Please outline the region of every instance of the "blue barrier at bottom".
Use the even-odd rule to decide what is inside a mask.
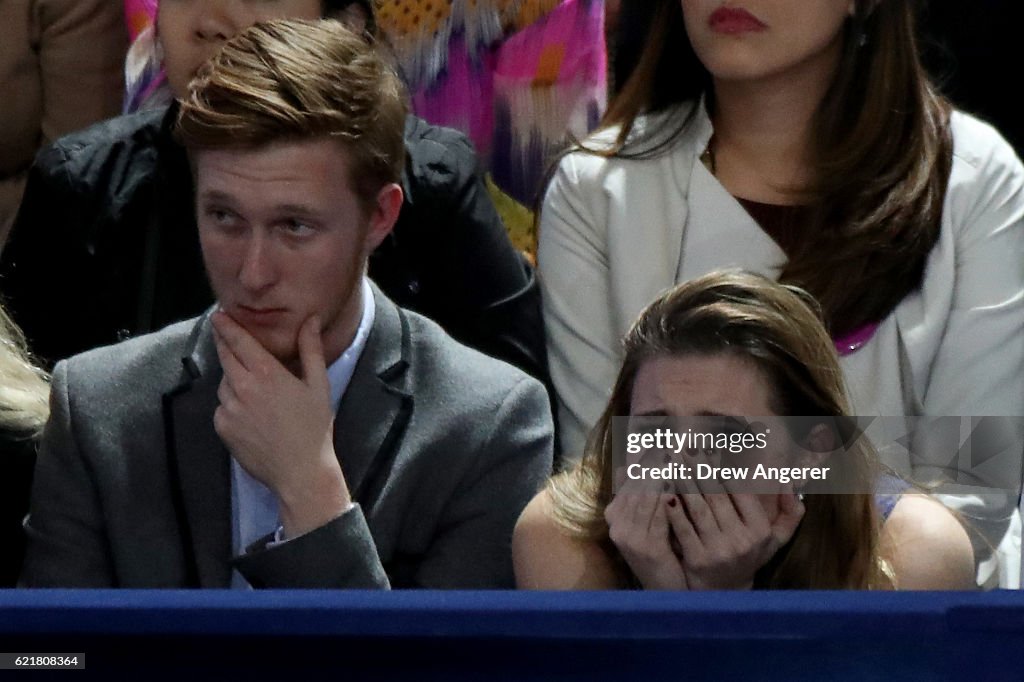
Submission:
[[[243,680],[592,680],[675,679],[898,680],[1024,680],[1024,593],[853,593],[849,592],[675,593],[360,592],[352,591],[38,591],[0,591],[0,653],[85,653],[86,672],[28,672],[33,680],[46,679]]]

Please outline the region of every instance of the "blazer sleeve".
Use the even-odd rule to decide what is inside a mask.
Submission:
[[[542,291],[544,323],[548,341],[548,359],[553,384],[558,397],[558,418],[562,455],[569,461],[581,458],[588,433],[602,412],[617,374],[619,341],[612,316],[611,270],[606,238],[607,220],[603,191],[579,165],[603,161],[580,154],[568,154],[561,162],[547,190],[540,218],[538,260]]]
[[[50,404],[51,414],[40,443],[34,478],[28,518],[25,525],[28,546],[19,586],[30,587],[100,588],[117,586],[108,539],[104,530],[103,516],[98,492],[93,478],[74,435],[74,418],[68,391],[67,362],[58,363],[53,375]]]
[[[951,206],[954,237],[956,241],[955,283],[950,315],[935,358],[923,402],[925,415],[1024,416],[1024,244],[1024,168],[1006,143],[999,139],[999,144],[980,164],[970,188],[964,187],[963,198]]]
[[[381,563],[368,525],[359,504],[354,506],[334,520],[306,534],[268,548],[251,551],[236,558],[233,563],[246,580],[255,588],[358,589],[390,589],[389,580]]]
[[[514,587],[511,559],[511,536],[518,515],[551,473],[553,435],[546,393],[540,383],[524,377],[504,399],[495,416],[494,425],[469,459],[472,463],[445,507],[437,526],[439,530],[417,566],[412,585],[430,589],[481,589]],[[234,563],[248,582],[256,588],[343,588],[390,589],[390,584],[361,508],[356,505],[340,517],[304,535],[236,558]]]
[[[951,456],[948,437],[942,444],[942,429],[929,429],[917,434],[912,463],[916,479],[924,481],[954,477],[957,482],[939,486],[943,502],[959,511],[970,527],[985,539],[974,538],[979,560],[999,545],[1015,511],[1020,490],[1022,436],[1020,418],[1024,416],[1024,168],[1009,146],[989,127],[971,121],[980,149],[968,149],[973,171],[950,186],[950,218],[955,240],[954,286],[949,316],[932,365],[921,405],[924,417],[971,417],[1014,416],[1015,433],[1002,433],[1017,442],[1013,452],[974,467],[975,459],[962,455],[954,460],[957,471],[949,471]]]
[[[547,396],[542,386],[535,380],[523,377],[506,395],[494,415],[493,421],[451,499],[447,502],[437,527],[438,532],[417,570],[414,579],[415,586],[430,589],[513,589],[515,585],[511,552],[512,532],[521,512],[550,476],[552,468],[553,428]]]

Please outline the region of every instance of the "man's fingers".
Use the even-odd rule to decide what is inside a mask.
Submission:
[[[322,390],[325,394],[329,394],[329,385],[322,343],[320,318],[316,314],[305,321],[300,329],[298,337],[298,347],[303,375],[303,380],[311,389]]]
[[[260,343],[239,324],[223,311],[217,310],[212,317],[212,323],[221,341],[245,369],[251,372],[262,374],[281,364]]]
[[[214,337],[216,350],[226,378],[240,378],[247,371],[240,360],[235,354],[219,332],[215,331]]]

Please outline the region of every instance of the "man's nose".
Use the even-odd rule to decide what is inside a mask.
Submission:
[[[246,243],[244,255],[239,274],[239,282],[245,289],[256,292],[266,289],[273,284],[276,278],[276,271],[274,262],[273,247],[267,238],[257,232]]]

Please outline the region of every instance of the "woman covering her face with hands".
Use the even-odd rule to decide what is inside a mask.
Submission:
[[[618,343],[637,314],[664,290],[721,268],[738,267],[804,289],[821,303],[825,325],[839,354],[853,414],[921,417],[1022,415],[1024,400],[1024,169],[1013,151],[992,127],[952,108],[930,82],[919,61],[914,33],[915,0],[638,0],[621,6],[615,70],[619,89],[605,117],[603,129],[562,157],[546,193],[540,225],[539,263],[551,374],[558,394],[562,447],[567,457],[580,457],[586,435],[601,413],[623,357]],[[949,469],[956,447],[920,432],[907,450],[884,454],[887,466],[917,481],[939,484],[945,502],[960,510],[985,537],[975,544],[979,554],[1007,538],[1016,496],[992,494],[997,485],[972,469]]]
[[[966,589],[973,585],[973,555],[966,532],[954,515],[928,496],[904,491],[888,509],[883,497],[865,491],[880,489],[883,477],[873,449],[863,437],[845,450],[832,447],[830,424],[848,415],[842,375],[833,346],[806,293],[749,273],[715,273],[677,287],[646,309],[624,339],[625,358],[607,407],[591,435],[585,457],[576,468],[556,476],[525,510],[514,533],[513,550],[518,586],[533,589],[839,589]],[[757,493],[732,485],[712,487],[705,482],[678,483],[668,492],[648,486],[618,486],[612,429],[615,416],[661,417],[809,415],[821,418],[790,434],[832,472],[852,493],[822,492],[798,496],[801,482],[780,486],[775,493]],[[774,462],[802,457],[775,451]]]

